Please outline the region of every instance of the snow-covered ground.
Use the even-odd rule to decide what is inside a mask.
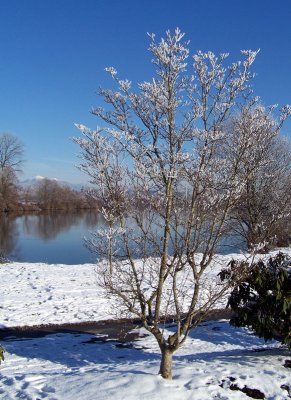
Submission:
[[[37,338],[6,338],[3,342],[5,349],[5,361],[0,367],[0,399],[11,400],[17,399],[34,400],[40,399],[57,400],[147,399],[157,400],[165,397],[170,400],[239,399],[248,399],[247,395],[241,391],[232,389],[246,387],[261,391],[268,400],[279,400],[288,399],[288,387],[291,388],[291,378],[290,369],[284,367],[285,360],[291,357],[286,348],[275,342],[266,344],[246,330],[230,327],[227,321],[213,321],[204,323],[192,332],[187,342],[174,356],[174,380],[169,382],[164,380],[157,375],[160,360],[159,351],[153,338],[140,329],[140,338],[133,342],[133,346],[123,347],[112,341],[94,341],[95,335],[87,333],[59,333]],[[96,284],[95,266],[87,264],[78,266],[12,263],[0,265],[1,294],[0,299],[0,322],[4,327],[103,320],[117,317],[114,311],[115,305]]]
[[[97,284],[97,277],[96,266],[92,264],[75,265],[32,263],[13,263],[0,264],[0,280],[1,284],[0,307],[0,323],[6,327],[49,324],[68,323],[114,319],[120,317],[116,304]],[[213,278],[233,256],[244,257],[240,255],[229,255],[227,256],[217,256],[213,266],[206,275],[210,281],[209,286]],[[225,306],[225,298],[219,306]],[[190,280],[187,285],[192,289],[192,284]]]
[[[291,358],[286,349],[277,343],[266,344],[244,329],[237,329],[230,327],[227,321],[206,322],[194,331],[184,346],[174,355],[174,381],[166,381],[157,375],[160,358],[157,347],[153,339],[147,335],[134,343],[134,348],[125,348],[113,342],[89,342],[95,337],[89,334],[65,333],[53,334],[37,339],[15,340],[5,341],[6,358],[0,369],[0,398],[4,400],[14,400],[18,399],[33,400],[41,399],[54,400],[158,400],[162,399],[177,400],[248,399],[244,392],[231,390],[231,384],[241,388],[256,389],[265,394],[265,398],[271,400],[288,400],[287,386],[291,387],[290,370],[283,366],[286,359]]]
[[[0,265],[0,269],[1,295],[0,299],[1,324],[7,327],[30,325],[48,324],[89,321],[110,319],[114,317],[112,310],[105,293],[97,286],[96,279],[95,266],[90,264],[78,265],[52,265],[37,263],[13,263]]]

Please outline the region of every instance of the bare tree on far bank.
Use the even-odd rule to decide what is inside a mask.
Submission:
[[[19,184],[17,175],[21,170],[23,159],[24,147],[18,138],[10,134],[4,133],[0,135],[0,211],[10,211],[21,212],[23,211],[62,210],[66,211],[80,209],[96,209],[96,202],[89,198],[85,192],[76,191],[54,179],[45,178],[39,181],[36,186],[27,187],[23,187]]]
[[[254,75],[249,71],[257,55],[256,51],[242,51],[243,60],[227,65],[226,61],[228,54],[215,55],[211,52],[197,52],[190,61],[189,74],[187,73],[189,52],[188,43],[183,43],[183,35],[178,28],[174,34],[167,32],[166,37],[159,42],[151,35],[150,51],[156,71],[155,77],[150,81],[139,84],[137,91],[131,90],[131,81],[119,79],[115,68],[107,68],[117,87],[116,91],[101,89],[100,94],[108,108],[99,107],[92,112],[105,123],[105,127],[93,131],[82,125],[77,126],[84,135],[74,140],[81,147],[83,161],[81,167],[89,176],[96,189],[91,195],[103,205],[102,212],[108,223],[108,228],[96,232],[87,243],[98,255],[107,259],[97,265],[101,285],[119,300],[121,311],[136,315],[142,321],[143,325],[156,339],[162,354],[160,372],[163,378],[172,379],[172,355],[184,343],[191,328],[195,327],[227,291],[230,283],[213,278],[220,269],[216,262],[215,253],[221,239],[227,230],[231,215],[247,184],[249,176],[264,165],[263,153],[259,154],[248,172],[244,167],[244,161],[252,157],[253,149],[258,145],[257,140],[249,130],[238,135],[227,128],[228,119],[244,105],[255,108],[255,100],[251,105],[249,83]],[[262,133],[262,139],[269,140],[277,134],[276,130],[265,129]],[[168,331],[163,323],[170,317],[174,324]],[[290,111],[287,106],[281,115],[281,123],[288,115]],[[239,280],[239,273],[233,276]]]
[[[17,173],[20,171],[23,160],[23,153],[24,149],[23,145],[18,138],[10,134],[4,133],[0,135],[0,210],[6,210],[17,201],[18,194],[17,187]]]
[[[77,191],[72,189],[68,186],[60,183],[54,179],[43,178],[39,181],[35,187],[30,190],[30,198],[41,210],[50,211],[55,211],[59,210],[66,211],[82,209],[96,208],[96,204],[87,201],[86,195],[82,192]]]

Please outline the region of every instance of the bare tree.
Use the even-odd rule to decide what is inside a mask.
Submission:
[[[63,184],[54,179],[43,178],[43,179],[39,181],[35,188],[30,191],[35,201],[37,202],[39,207],[44,210],[66,210],[75,209],[86,208],[86,198],[82,193],[78,192]]]
[[[12,168],[14,171],[18,171],[23,161],[22,156],[23,158],[23,145],[18,138],[10,134],[4,133],[0,135],[0,169],[2,170],[8,167]]]
[[[19,139],[11,134],[4,133],[0,135],[0,208],[5,209],[9,208],[9,204],[13,203],[15,200],[17,192],[16,188],[17,176],[17,172],[19,172],[22,161],[23,153],[23,146]]]
[[[120,300],[120,307],[122,311],[138,316],[146,329],[154,335],[162,353],[160,373],[164,378],[172,378],[172,355],[186,339],[190,329],[196,326],[228,289],[228,284],[209,276],[212,269],[219,271],[215,262],[215,251],[225,231],[229,217],[246,184],[246,177],[241,168],[242,160],[250,155],[255,142],[252,136],[242,135],[236,142],[225,126],[230,114],[240,105],[245,103],[250,94],[249,81],[253,78],[250,68],[256,56],[256,51],[242,51],[243,61],[225,65],[228,54],[215,55],[211,52],[204,53],[200,51],[193,56],[193,73],[187,75],[188,43],[183,43],[183,35],[178,28],[174,33],[167,32],[166,37],[157,43],[152,34],[150,49],[157,74],[152,81],[139,84],[137,91],[131,90],[131,81],[119,79],[114,68],[106,68],[118,87],[116,91],[100,89],[100,95],[111,108],[107,111],[100,107],[92,112],[105,123],[105,127],[93,131],[82,125],[77,126],[84,135],[74,141],[81,147],[83,162],[81,167],[89,176],[96,189],[90,193],[103,205],[102,212],[108,223],[108,229],[98,230],[87,242],[89,247],[106,260],[97,264],[101,285]],[[177,328],[168,331],[162,324],[170,318]],[[263,161],[259,156],[253,168],[258,167]]]
[[[17,178],[17,177],[13,169],[9,167],[7,167],[3,169],[5,170],[0,170],[0,207],[1,211],[3,210],[7,210],[16,203],[18,199]]]

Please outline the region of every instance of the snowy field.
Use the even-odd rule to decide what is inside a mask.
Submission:
[[[250,399],[245,392],[251,389],[255,389],[269,400],[287,400],[291,395],[291,370],[283,365],[291,356],[285,347],[274,341],[266,343],[247,330],[230,327],[226,320],[205,322],[193,332],[187,342],[174,356],[174,381],[165,381],[157,375],[160,360],[159,351],[153,338],[140,329],[138,339],[124,346],[116,340],[98,340],[98,335],[90,333],[58,333],[36,338],[6,338],[2,343],[5,348],[5,361],[0,367],[0,399],[51,400],[90,400],[145,399],[156,400],[165,398],[169,400],[240,399]],[[115,304],[96,285],[95,266],[87,264],[77,266],[15,263],[0,265],[0,278],[1,286],[0,311],[2,327],[94,321],[118,318],[114,312]]]
[[[82,322],[103,320],[120,318],[118,308],[113,299],[108,297],[104,291],[97,284],[97,277],[96,266],[92,264],[73,265],[33,263],[13,263],[0,264],[0,279],[1,285],[0,308],[1,316],[0,323],[5,327]],[[243,255],[217,256],[213,266],[206,275],[210,284],[221,269],[234,257],[243,258]],[[224,307],[227,299],[223,299],[218,306]],[[190,291],[193,287],[190,280],[188,284]]]
[[[78,265],[51,265],[38,263],[32,264],[22,263],[0,264],[1,300],[1,324],[7,327],[31,325],[77,322],[110,319],[114,317],[111,310],[111,306],[105,294],[97,285],[96,279],[95,266],[90,264]]]

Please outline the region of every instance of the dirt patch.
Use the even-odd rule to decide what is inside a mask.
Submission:
[[[249,387],[245,385],[243,388],[239,388],[236,384],[233,384],[229,386],[231,390],[238,391],[238,390],[244,393],[249,397],[255,399],[265,399],[265,395],[260,390],[256,389],[249,388]]]
[[[0,340],[6,340],[10,337],[17,338],[30,338],[41,337],[49,334],[58,333],[86,333],[106,336],[107,338],[116,339],[122,341],[131,341],[137,335],[131,332],[133,329],[141,326],[141,321],[136,319],[120,319],[118,320],[111,320],[95,321],[75,323],[55,324],[43,325],[27,326],[7,328],[0,330]],[[221,319],[228,319],[231,317],[232,313],[230,309],[217,309],[209,312],[206,317],[202,318],[202,321],[216,320]]]
[[[0,340],[9,340],[9,338],[14,340],[18,338],[36,338],[43,337],[49,334],[66,333],[71,333],[92,334],[108,338],[112,338],[124,341],[124,340],[128,341],[132,340],[130,332],[136,327],[140,325],[133,320],[125,320],[113,321],[109,320],[107,321],[103,321],[79,323],[66,324],[46,325],[30,326],[16,327],[0,330]]]
[[[286,391],[287,391],[288,395],[288,398],[291,398],[291,387],[288,385],[284,384],[280,386],[280,388]]]
[[[231,376],[226,379],[222,380],[222,382],[219,386],[223,388],[227,388],[233,391],[240,391],[245,394],[249,397],[255,399],[265,399],[265,395],[259,390],[254,388],[250,388],[246,385],[245,384],[243,388],[241,388],[235,383],[234,383],[237,379]]]

